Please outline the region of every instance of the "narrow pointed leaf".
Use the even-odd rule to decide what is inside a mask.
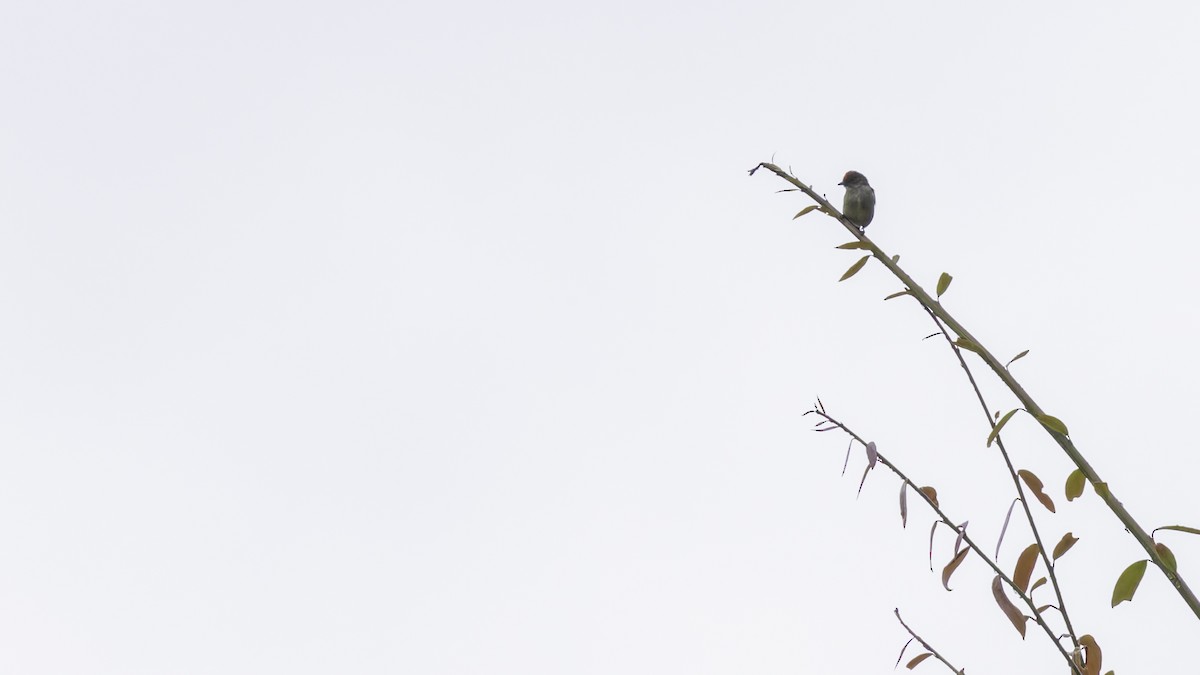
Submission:
[[[994,558],[998,559],[1001,545],[1007,530],[1013,511],[1019,500],[1015,499],[1011,502],[1000,533],[998,537]]]
[[[1165,545],[1161,543],[1155,543],[1155,550],[1162,559],[1164,563],[1171,572],[1177,572],[1177,561],[1172,551]]]
[[[811,205],[806,207],[796,214],[793,218],[793,220],[797,219],[821,207],[817,205]]]
[[[1043,585],[1047,583],[1047,577],[1041,577],[1033,583],[1029,590],[1030,595],[1038,588]]]
[[[900,661],[903,659],[904,654],[909,646],[914,642],[915,638],[910,638],[905,644],[902,648],[900,653],[894,665],[894,669],[899,666]],[[899,618],[898,608],[895,611]]]
[[[1065,487],[1065,491],[1066,497],[1069,502],[1081,496],[1084,490],[1086,483],[1086,478],[1083,472],[1076,468],[1068,477]]]
[[[957,529],[958,535],[954,547],[956,556],[959,552],[965,536],[965,534],[969,521],[964,521]]]
[[[1069,436],[1069,433],[1065,424],[1057,418],[1046,414],[1036,415],[1035,416],[1043,425],[1052,430],[1065,436]]]
[[[970,549],[963,549],[945,566],[942,572],[942,582],[947,591],[951,591],[948,585],[949,580],[954,572],[965,559]]]
[[[840,277],[838,281],[843,281],[853,276],[862,269],[871,256],[864,256],[855,263]]]
[[[1115,607],[1119,603],[1126,601],[1131,601],[1145,573],[1148,561],[1140,560],[1127,567],[1120,575],[1114,587],[1111,606]]]
[[[1185,526],[1173,525],[1171,526],[1165,526],[1155,529],[1155,531],[1162,530],[1171,530],[1200,535],[1200,529]]]
[[[875,443],[873,441],[867,443],[865,449],[868,462],[869,468],[874,468],[878,459],[878,455]]]
[[[1026,484],[1037,499],[1052,513],[1056,512],[1055,506],[1053,500],[1044,491],[1044,486],[1042,482],[1036,475],[1029,471],[1023,469],[1018,471],[1018,474]]]
[[[908,483],[902,483],[899,499],[900,503],[900,512],[902,519],[902,528],[906,528],[908,508],[907,507],[907,487]]]
[[[1009,421],[1020,408],[1007,412],[994,426],[987,439],[987,447],[990,447],[997,437],[1001,430]]]
[[[939,299],[946,292],[952,281],[952,276],[946,273],[942,273],[940,276],[936,286],[936,294]]]
[[[1022,613],[1008,598],[1004,591],[1001,577],[998,574],[993,580],[991,587],[994,598],[999,606],[1006,616],[1024,639],[1026,631],[1026,624],[1027,618]]]
[[[865,484],[865,480],[873,467],[869,464],[864,470],[863,476],[860,481],[860,485],[858,487],[858,494],[861,495],[862,490]]]
[[[925,660],[933,655],[931,652],[927,652],[915,657],[906,664],[906,668],[910,670],[914,669],[918,665]]]
[[[929,540],[929,550],[930,570],[933,571],[932,555],[932,551],[934,539],[938,525],[940,524],[940,521],[934,520],[931,528]]]
[[[1030,579],[1040,551],[1040,547],[1035,543],[1027,547],[1020,555],[1014,569],[1013,578],[1013,582],[1020,590],[1022,594],[1027,592]]]
[[[837,249],[845,250],[862,249],[870,249],[870,244],[864,241],[853,241],[834,247]]]
[[[884,301],[912,294],[908,289],[902,291],[891,294],[883,299],[886,300]]]
[[[1029,350],[1024,350],[1018,354],[1011,359],[1005,366],[1007,369],[1011,364],[1027,355],[1029,352]]]

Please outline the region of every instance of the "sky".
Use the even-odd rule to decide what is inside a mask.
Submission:
[[[1002,9],[937,2],[740,3],[12,2],[0,27],[0,671],[36,674],[367,673],[858,673],[890,670],[907,638],[892,611],[969,673],[1062,671],[1058,653],[1036,629],[1023,642],[991,600],[989,569],[969,558],[944,591],[937,571],[954,553],[946,529],[929,546],[930,514],[916,504],[900,527],[897,479],[877,469],[857,493],[865,458],[856,450],[843,476],[847,438],[810,432],[815,398],[921,484],[937,486],[943,508],[991,551],[1012,499],[1011,484],[958,364],[914,302],[881,299],[901,286],[878,264],[839,284],[857,253],[836,250],[848,233],[819,213],[791,220],[809,202],[755,164],[773,160],[839,204],[841,174],[853,168],[869,177],[879,201],[869,235],[927,289],[952,274],[943,305],[1001,358],[1031,350],[1012,370],[1042,407],[1068,424],[1075,443],[1143,527],[1200,524],[1188,423],[1197,408],[1195,224],[1200,8],[1188,3],[1006,3]],[[1033,422],[1019,414],[1004,433],[1015,464],[1039,474],[1059,508],[1035,511],[1047,541],[1072,531],[1081,541],[1057,565],[1074,625],[1103,646],[1105,671],[1180,671],[1198,621],[1153,568],[1132,603],[1109,608],[1113,580],[1143,553],[1093,493],[1068,504],[1061,491],[1071,463]],[[1197,537],[1165,532],[1185,576],[1199,589]],[[1031,535],[1014,521],[999,554],[1008,570]],[[991,410],[1018,404],[979,366]]]

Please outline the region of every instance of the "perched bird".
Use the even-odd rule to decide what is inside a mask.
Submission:
[[[875,193],[864,175],[856,171],[848,171],[839,184],[846,189],[843,206],[843,215],[862,230],[872,222],[876,202]]]

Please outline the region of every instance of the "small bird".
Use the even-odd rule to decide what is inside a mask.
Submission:
[[[843,206],[843,215],[862,230],[872,222],[875,206],[875,192],[864,175],[856,171],[848,171],[839,184],[846,189]]]

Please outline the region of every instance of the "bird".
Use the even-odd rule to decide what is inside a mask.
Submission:
[[[847,171],[839,185],[844,186],[846,190],[843,205],[843,215],[862,230],[872,222],[876,202],[875,193],[864,175],[856,171]]]

